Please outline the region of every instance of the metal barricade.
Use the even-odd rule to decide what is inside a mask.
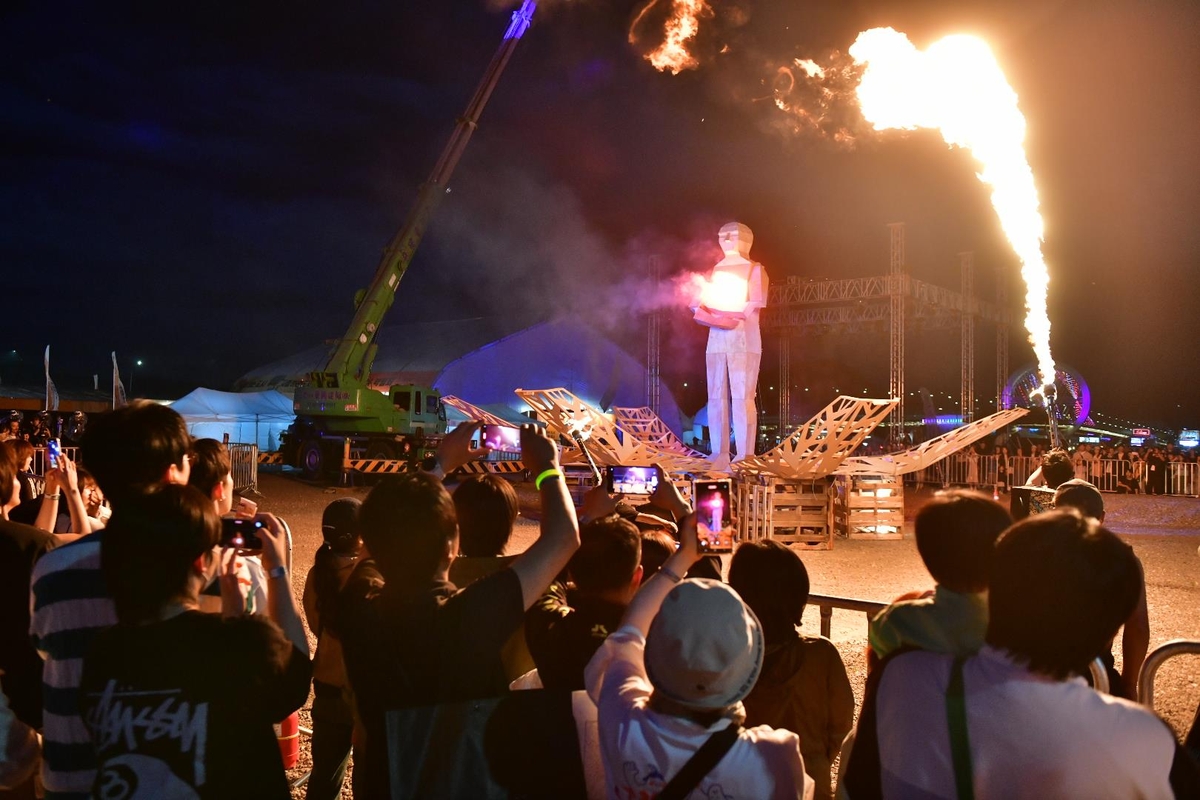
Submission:
[[[48,468],[45,447],[34,448],[33,459],[31,469],[32,473],[43,478]],[[77,465],[80,465],[79,456],[79,447],[61,447],[61,452],[68,458]]]
[[[258,469],[258,444],[229,443],[228,447],[234,488],[236,492],[250,492],[258,495],[257,479]]]
[[[1111,694],[1111,688],[1107,668],[1098,656],[1096,659],[1089,663],[1089,670],[1091,678],[1091,684],[1096,691],[1106,694]]]
[[[1021,486],[1026,484],[1031,476],[1041,464],[1041,456],[1009,456],[1008,461],[1008,486]]]
[[[1118,492],[1124,467],[1121,461],[1114,459],[1093,459],[1092,463],[1093,471],[1093,478],[1091,482],[1102,492]]]
[[[811,594],[807,605],[818,605],[820,613],[820,635],[826,638],[831,638],[832,620],[833,612],[835,608],[861,612],[865,614],[868,627],[873,617],[890,604],[880,602],[834,596]],[[1100,658],[1096,658],[1089,665],[1092,686],[1098,691],[1107,694],[1111,691],[1107,670]],[[1196,648],[1196,652],[1200,652],[1200,642],[1195,642]]]
[[[1200,466],[1196,463],[1176,462],[1168,462],[1167,467],[1166,494],[1197,497],[1197,467]]]
[[[864,613],[868,624],[874,616],[888,605],[887,603],[850,598],[814,594],[810,594],[808,604],[820,606],[820,631],[822,636],[830,638],[832,618],[834,608],[856,611]]]
[[[1200,641],[1178,639],[1164,643],[1149,653],[1142,665],[1139,673],[1138,688],[1138,701],[1152,710],[1154,709],[1154,689],[1156,673],[1163,663],[1171,658],[1182,655],[1200,655]]]

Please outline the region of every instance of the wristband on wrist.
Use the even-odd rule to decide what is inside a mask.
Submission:
[[[52,494],[44,494],[43,497],[50,500],[58,500],[61,496],[61,492],[56,492]]]
[[[287,578],[287,570],[285,566],[280,565],[271,568],[267,572],[268,577],[273,579],[276,578]]]
[[[562,478],[562,472],[556,468],[550,468],[539,474],[535,480],[535,488],[539,490],[544,480],[555,477]]]
[[[677,584],[682,581],[682,577],[677,574],[664,564],[659,570],[659,573],[662,574],[673,582]]]

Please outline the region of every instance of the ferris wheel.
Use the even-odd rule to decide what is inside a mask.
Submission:
[[[1078,372],[1068,367],[1060,365],[1055,375],[1056,398],[1051,407],[1051,412],[1060,424],[1071,425],[1083,424],[1089,416],[1091,403],[1090,389]],[[1004,388],[1002,397],[1004,408],[1018,407],[1041,410],[1045,407],[1040,395],[1033,395],[1040,387],[1040,379],[1035,365],[1030,364],[1010,376]]]

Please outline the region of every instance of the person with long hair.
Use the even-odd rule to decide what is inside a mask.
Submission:
[[[762,627],[765,645],[762,673],[744,701],[747,726],[765,725],[798,733],[804,768],[815,784],[814,800],[827,800],[832,797],[831,765],[853,723],[854,697],[846,670],[836,646],[826,637],[805,635],[797,630],[809,597],[810,583],[805,565],[797,554],[776,540],[743,541],[733,556],[729,572],[729,584],[755,614]]]

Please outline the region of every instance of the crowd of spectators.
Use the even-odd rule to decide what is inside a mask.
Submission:
[[[1128,494],[1175,494],[1196,495],[1200,490],[1200,476],[1193,465],[1197,462],[1197,448],[1178,448],[1173,445],[1155,446],[1100,445],[1080,443],[1072,450],[1066,451],[1074,476],[1086,480],[1105,492]],[[972,445],[929,468],[916,479],[941,485],[948,484],[1006,492],[1016,485],[1022,485],[1048,454],[1047,450],[1035,442],[1016,440],[1008,444],[980,442]]]
[[[191,439],[179,415],[165,406],[140,401],[94,418],[80,442],[85,473],[67,458],[48,474],[32,524],[16,522],[27,452],[13,441],[0,442],[0,788],[52,797],[289,797],[274,726],[314,696],[310,798],[339,798],[353,751],[355,797],[488,796],[497,785],[514,796],[703,797],[1200,797],[1198,768],[1161,719],[1120,695],[1136,691],[1136,673],[1116,676],[1113,696],[1094,692],[1081,678],[1146,611],[1142,569],[1131,548],[1103,527],[1103,500],[1064,454],[1048,453],[1042,471],[1059,508],[1018,522],[988,496],[962,490],[939,493],[916,514],[916,544],[934,585],[899,597],[870,623],[867,693],[857,722],[847,670],[830,640],[799,633],[809,594],[808,573],[800,555],[776,541],[743,541],[732,554],[725,582],[719,557],[703,552],[694,512],[665,473],[643,506],[593,488],[577,511],[565,486],[556,444],[532,424],[521,427],[522,457],[538,491],[539,536],[522,554],[508,552],[519,508],[511,483],[492,475],[463,479],[451,493],[443,477],[482,452],[470,444],[477,425],[462,425],[442,440],[434,470],[384,477],[363,500],[337,499],[324,510],[320,548],[304,582],[303,616],[292,590],[286,521],[235,507],[228,456],[220,442]],[[56,533],[64,497],[68,530]],[[1127,670],[1145,655],[1126,649]],[[311,659],[304,618],[318,645]]]
[[[87,423],[87,414],[81,411],[70,412],[44,411],[24,413],[20,411],[14,410],[5,413],[0,420],[0,442],[14,440],[27,441],[35,447],[45,447],[50,438],[58,438],[69,446],[77,446],[81,440]]]

